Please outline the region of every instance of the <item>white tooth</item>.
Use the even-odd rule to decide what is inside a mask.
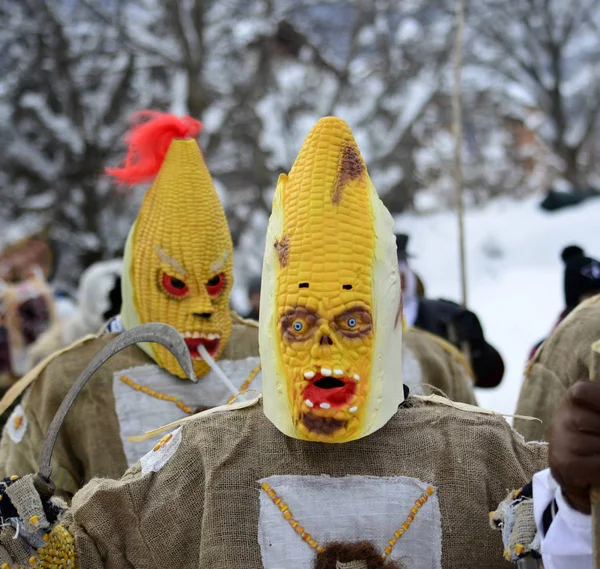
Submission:
[[[184,338],[189,338],[191,337],[191,333],[189,331],[185,331],[183,334]]]
[[[330,409],[331,405],[328,403],[321,403],[320,406],[320,408],[325,409]]]
[[[349,412],[351,413],[355,413],[358,409],[358,407],[356,406],[352,406],[354,407],[349,408]]]
[[[192,335],[192,339],[193,338],[195,339],[200,338],[200,333],[196,331],[194,331]]]
[[[360,380],[360,376],[357,374],[356,374],[353,376],[356,381],[359,381]]]
[[[313,408],[314,406],[314,405],[308,398],[306,401],[305,399],[305,403],[309,408]]]
[[[344,374],[343,370],[339,369],[334,369],[333,371],[333,375],[337,377],[340,377],[344,375]]]
[[[207,335],[207,339],[212,340],[216,339],[216,334],[210,333]]]
[[[321,368],[321,374],[324,376],[331,376],[332,372],[330,369],[326,368]]]
[[[312,371],[308,371],[304,372],[304,377],[307,379],[312,379],[315,375],[316,374]]]

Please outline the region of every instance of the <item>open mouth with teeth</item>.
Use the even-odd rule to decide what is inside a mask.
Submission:
[[[309,408],[332,409],[337,409],[349,405],[356,394],[357,386],[357,380],[348,378],[344,376],[336,376],[324,374],[322,369],[311,378],[308,386],[304,389],[302,397],[305,403]],[[349,408],[350,412],[357,411],[353,408]]]
[[[198,349],[201,344],[205,348],[209,355],[213,357],[218,351],[220,344],[220,335],[212,333],[210,334],[206,334],[198,332],[184,332],[184,339],[193,360],[202,360],[202,357]]]

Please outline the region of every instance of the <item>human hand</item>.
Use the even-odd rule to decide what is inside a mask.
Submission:
[[[560,404],[549,429],[549,465],[553,476],[560,485],[564,496],[573,508],[585,514],[591,513],[590,491],[593,486],[600,486],[600,383],[580,381],[570,388]]]

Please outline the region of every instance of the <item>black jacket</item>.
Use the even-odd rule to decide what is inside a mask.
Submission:
[[[482,327],[476,314],[451,301],[440,299],[430,299],[420,298],[419,307],[415,327],[428,331],[443,338],[462,350],[465,344],[468,348],[470,361],[476,380],[476,386],[486,388],[496,387],[501,381],[504,374],[504,364],[502,358],[496,349],[486,342]]]

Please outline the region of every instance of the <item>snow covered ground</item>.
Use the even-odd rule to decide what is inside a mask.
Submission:
[[[539,198],[522,201],[498,200],[481,209],[466,211],[466,226],[468,285],[468,305],[479,315],[488,341],[500,351],[506,364],[505,378],[497,389],[477,391],[480,406],[504,413],[514,413],[527,355],[533,344],[548,333],[563,307],[563,266],[560,254],[564,246],[578,243],[591,257],[600,258],[600,235],[598,231],[600,216],[600,200],[593,200],[578,206],[551,213],[540,210]],[[396,228],[410,234],[409,251],[415,256],[411,264],[423,279],[428,297],[437,298],[441,297],[460,301],[458,231],[456,217],[451,213],[445,212],[426,216],[405,215],[396,217]]]

